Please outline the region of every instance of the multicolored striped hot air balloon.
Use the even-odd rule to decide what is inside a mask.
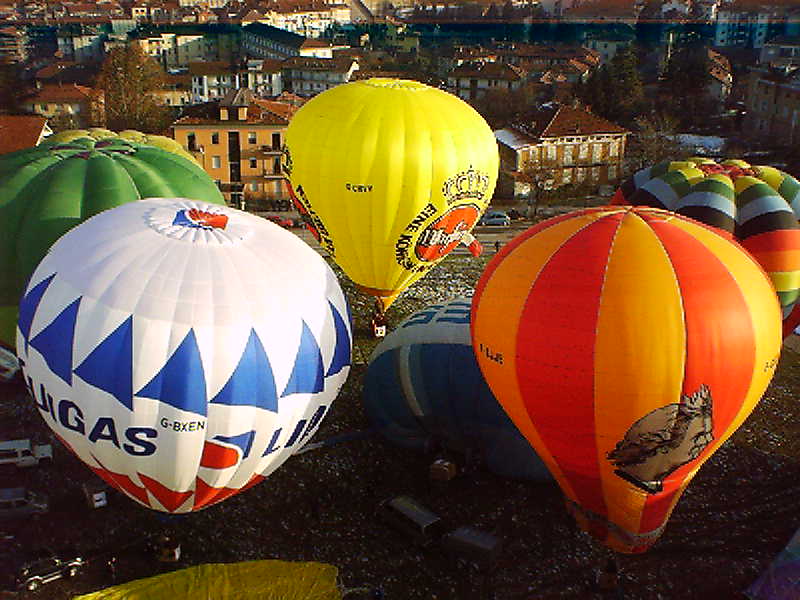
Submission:
[[[657,540],[680,495],[704,461],[738,428],[760,399],[774,373],[781,346],[780,308],[767,276],[748,253],[714,229],[671,212],[651,208],[603,207],[580,211],[545,221],[518,236],[491,260],[478,283],[472,304],[472,337],[478,363],[496,397],[560,483],[569,508],[581,527],[617,551],[643,552]]]
[[[800,183],[794,177],[773,167],[751,165],[743,160],[731,159],[717,163],[708,158],[696,157],[683,161],[663,162],[637,172],[619,188],[612,200],[612,204],[643,205],[670,210],[718,228],[731,235],[754,256],[770,277],[781,304],[784,322],[784,336],[790,334],[800,322],[800,310],[792,312],[800,295]]]

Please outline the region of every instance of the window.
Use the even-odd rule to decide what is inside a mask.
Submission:
[[[563,164],[568,165],[572,165],[574,160],[573,153],[573,146],[563,146]]]
[[[579,159],[583,160],[588,158],[588,143],[582,143],[579,147]]]
[[[257,162],[257,158],[253,157],[252,156],[249,160],[249,165],[251,169],[256,169],[258,166]]]
[[[272,136],[272,149],[275,150],[280,150],[281,146],[281,134],[279,133],[273,133]]]
[[[219,144],[219,133],[217,132],[213,132],[211,135],[211,143],[214,144]]]
[[[557,150],[555,145],[548,145],[547,148],[547,159],[550,160],[555,160],[556,158],[556,150]]]
[[[187,146],[188,150],[193,151],[197,151],[196,137],[194,132],[188,132],[187,135]]]
[[[248,143],[252,145],[256,144],[257,141],[256,132],[248,132]]]
[[[281,174],[281,163],[280,158],[275,158],[273,161],[273,171],[272,169],[273,174]]]
[[[221,161],[220,156],[212,156],[212,168],[213,168],[217,169],[221,167]]]

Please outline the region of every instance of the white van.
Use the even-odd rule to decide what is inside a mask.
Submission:
[[[52,447],[50,444],[32,445],[30,439],[17,439],[19,440],[0,441],[0,465],[7,464],[14,464],[19,467],[29,467],[38,465],[41,462],[48,462],[52,460]]]

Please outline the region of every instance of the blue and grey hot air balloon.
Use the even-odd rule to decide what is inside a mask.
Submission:
[[[365,411],[372,425],[390,442],[403,447],[422,450],[435,443],[457,452],[477,452],[491,471],[500,476],[537,481],[550,481],[551,476],[538,456],[508,417],[489,389],[478,367],[472,348],[470,334],[470,299],[458,298],[443,304],[434,304],[415,313],[402,322],[381,341],[371,356],[364,381],[363,396]]]

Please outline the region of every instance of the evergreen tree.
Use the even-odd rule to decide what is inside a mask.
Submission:
[[[104,94],[106,125],[111,130],[135,129],[148,133],[162,133],[170,124],[170,115],[168,107],[160,104],[152,93],[163,88],[166,74],[157,62],[145,54],[138,45],[133,44],[126,47],[114,48],[103,63],[98,80],[98,87]]]

